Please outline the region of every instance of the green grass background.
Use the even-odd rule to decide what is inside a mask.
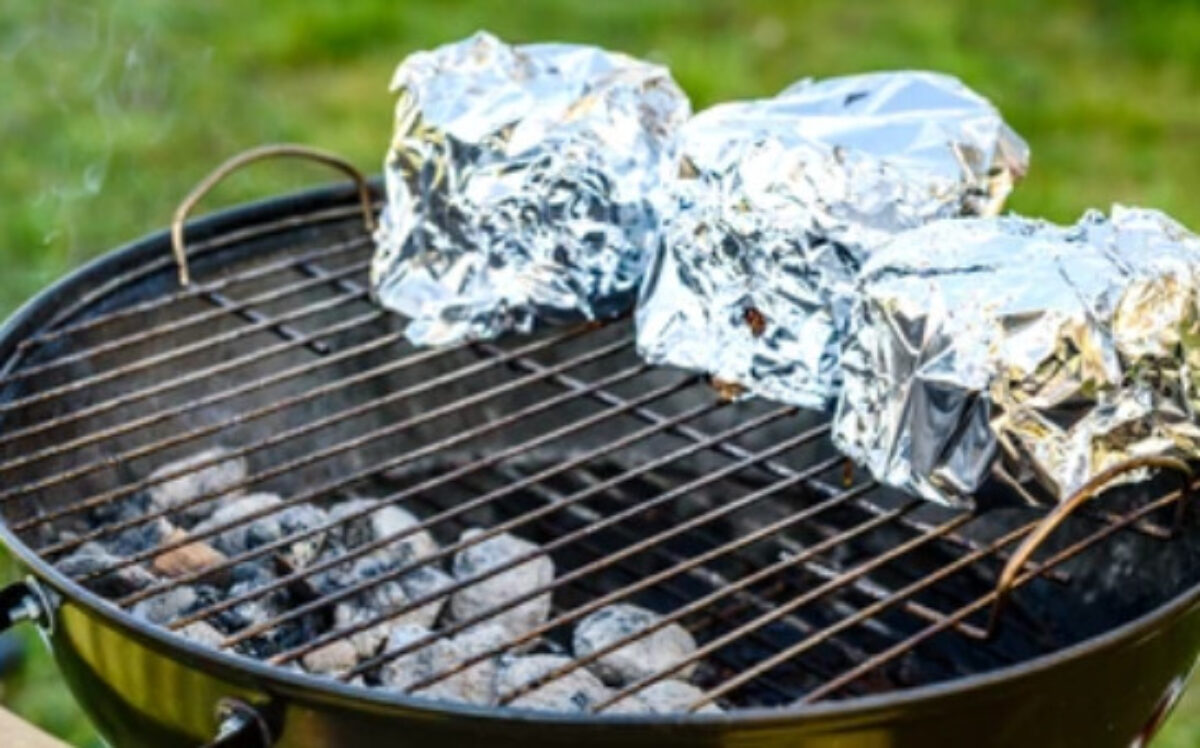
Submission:
[[[872,3],[862,0],[704,2],[700,0],[442,2],[360,1],[200,2],[0,0],[0,313],[7,314],[46,283],[90,257],[166,223],[176,201],[213,165],[238,150],[267,141],[302,141],[339,151],[364,168],[376,171],[389,136],[391,102],[386,90],[392,69],[405,54],[486,28],[517,42],[553,39],[597,43],[668,63],[698,109],[725,99],[769,95],[797,78],[885,68],[934,68],[954,73],[991,98],[1033,146],[1033,169],[1010,203],[1020,212],[1071,222],[1085,209],[1120,202],[1161,207],[1192,227],[1200,227],[1200,4],[1194,2],[979,0]],[[38,643],[33,638],[24,668],[2,678],[0,700],[73,743],[95,741]],[[248,200],[329,178],[311,166],[261,166],[228,182],[209,205]],[[1156,747],[1200,746],[1199,686],[1184,700]]]

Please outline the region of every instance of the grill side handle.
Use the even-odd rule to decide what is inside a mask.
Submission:
[[[1022,542],[1010,557],[999,577],[993,595],[994,599],[987,628],[987,637],[994,635],[1000,625],[1000,617],[1007,601],[1017,583],[1017,577],[1035,552],[1067,517],[1085,503],[1093,499],[1122,474],[1147,468],[1172,471],[1180,477],[1181,483],[1176,500],[1175,533],[1180,529],[1190,497],[1193,472],[1187,463],[1175,458],[1146,456],[1126,460],[1101,472],[1056,506]]]
[[[344,173],[354,181],[363,212],[364,225],[368,233],[374,231],[375,225],[369,186],[366,178],[360,170],[346,160],[330,152],[298,144],[270,144],[251,149],[235,155],[220,165],[200,182],[181,202],[174,213],[171,225],[171,237],[173,253],[178,266],[180,286],[187,287],[191,282],[184,238],[184,224],[188,216],[198,203],[220,182],[232,173],[253,162],[282,157],[296,157],[324,164]]]
[[[274,742],[270,728],[262,715],[247,703],[238,699],[229,698],[220,700],[217,707],[217,714],[219,722],[218,733],[213,740],[205,744],[201,748],[269,748]]]

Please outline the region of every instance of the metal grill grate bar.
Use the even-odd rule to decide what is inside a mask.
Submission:
[[[446,557],[460,550],[477,544],[500,533],[521,525],[528,521],[596,494],[600,488],[584,490],[564,499],[561,504],[526,513],[486,529],[478,535],[440,548],[435,554],[414,561],[389,572],[338,591],[333,595],[322,598],[322,604],[336,601],[409,573],[426,564]],[[241,641],[300,614],[301,609],[297,608],[265,623],[239,632],[226,640],[231,644]],[[538,553],[531,553],[525,557],[513,558],[481,575],[477,581],[488,578],[535,557]],[[506,486],[478,497],[475,501],[487,504],[524,486]],[[726,433],[735,433],[741,429],[747,430],[766,421],[781,417],[788,411],[784,409],[770,414],[756,424],[738,426]],[[559,538],[541,549],[547,553],[555,547],[564,547],[571,541]],[[471,462],[469,470],[461,468],[444,477],[452,479],[473,471],[477,464]],[[694,451],[697,447],[687,447],[670,454],[677,459]],[[388,542],[413,533],[418,528],[408,528],[403,532],[387,538]],[[645,465],[625,473],[628,477],[650,469],[654,465]],[[665,458],[660,458],[653,463],[666,463]],[[350,553],[338,558],[351,558]],[[390,613],[383,620],[393,617]],[[414,610],[418,605],[410,603]],[[412,490],[411,495],[420,491]],[[444,591],[438,595],[450,593]],[[426,526],[431,526],[427,519]]]
[[[280,370],[268,376],[127,421],[118,426],[89,433],[0,463],[0,472],[5,472],[142,429],[188,413],[196,412],[204,408],[317,371],[397,343],[403,339],[403,334],[396,331],[313,361]],[[152,454],[170,445],[197,438],[234,424],[228,419],[208,430],[195,429],[177,437],[153,443],[141,450],[129,450],[115,459],[125,461]],[[325,327],[305,336],[305,340],[326,337],[361,326],[362,318],[352,318],[343,322]],[[74,477],[84,475],[108,465],[108,462],[95,462],[66,472],[58,473],[46,479],[41,485],[48,486],[61,483],[69,473]],[[241,420],[248,420],[273,412],[283,406],[250,410]],[[293,405],[313,398],[311,391],[301,398],[288,398],[287,402]],[[418,354],[406,360],[411,364],[428,359]],[[30,490],[28,484],[11,490],[22,493]]]
[[[199,428],[128,451],[118,456],[95,462],[53,475],[38,482],[22,485],[0,494],[0,501],[21,492],[45,489],[109,466],[115,461],[124,461],[153,454],[175,445],[202,437],[306,403],[358,384],[419,365],[440,357],[450,351],[442,349],[429,349],[374,367],[279,401],[226,419],[222,422]],[[124,497],[144,488],[186,475],[195,469],[211,466],[224,458],[214,458],[205,462],[163,474],[155,479],[147,479],[139,483],[94,496],[64,509],[15,525],[15,529],[20,531]],[[365,412],[372,406],[385,405],[384,398],[361,406],[357,411],[346,410],[306,425],[304,432],[299,429],[290,436],[279,434],[277,443]],[[271,445],[260,443],[253,448],[239,451],[238,457]],[[302,368],[303,373],[320,367],[315,362]],[[264,380],[258,380],[249,389],[261,388]],[[229,391],[217,393],[218,399],[226,399]],[[236,386],[232,391],[244,389]]]
[[[688,567],[683,573],[707,587],[724,588],[731,583],[720,573],[702,564]],[[655,592],[666,592],[679,605],[687,604],[693,597],[672,579],[665,579],[652,586]],[[729,625],[727,610],[712,609],[700,612],[708,615],[707,619],[687,628],[695,634],[707,628]],[[765,610],[771,609],[772,604],[752,591],[736,590],[731,594],[742,606]],[[800,697],[794,688],[790,688],[768,675],[758,682],[790,700]],[[657,545],[648,552],[657,559],[672,564],[684,564],[688,558]],[[538,482],[530,490],[548,501],[559,502],[565,495]],[[607,555],[608,551],[590,538],[582,538],[577,545],[595,556]],[[832,671],[815,663],[806,663],[805,668],[824,680],[833,676]],[[645,576],[626,562],[616,564],[632,580],[643,580]],[[598,598],[608,593],[602,588],[586,579],[580,581],[580,587],[587,585],[590,596]],[[774,649],[778,643],[756,631],[750,638],[763,647]],[[611,528],[627,542],[636,541],[637,534],[622,525]],[[736,670],[741,666],[719,652],[713,659],[731,670]],[[547,520],[546,525],[556,534],[569,533],[569,527]],[[798,619],[792,619],[787,622],[799,630],[811,632],[814,627]],[[592,517],[592,513],[577,507],[571,507],[578,518]],[[513,481],[523,477],[514,473]],[[622,586],[621,591],[625,591],[630,582]],[[852,646],[846,645],[846,649],[853,650]]]
[[[314,333],[309,333],[295,340],[280,343],[229,359],[219,364],[207,367],[76,410],[62,417],[51,419],[0,435],[1,446],[88,418],[104,414],[124,406],[162,394],[181,387],[234,371],[246,366],[301,347],[312,341],[332,334],[365,326],[386,318],[387,312],[374,310],[352,318]]]
[[[500,496],[519,490],[521,486],[511,486],[503,492],[481,496],[425,519],[421,522],[397,532],[361,545],[334,558],[308,566],[278,579],[271,585],[252,589],[241,595],[222,601],[188,616],[172,625],[176,628],[207,617],[249,600],[257,598],[283,586],[309,577],[366,555],[449,519],[486,505]],[[425,491],[444,485],[461,476],[503,459],[521,454],[540,445],[621,414],[625,411],[612,411],[593,416],[585,421],[578,421],[528,441],[383,498],[380,503],[394,504]],[[179,584],[193,582],[332,528],[368,515],[376,510],[372,508],[348,513],[340,520],[323,524],[302,533],[296,533],[230,558],[219,565],[177,578],[172,583],[149,587],[121,600],[118,604],[125,606],[167,591]],[[606,445],[604,451],[618,449],[652,434],[647,430]],[[682,389],[684,382],[646,393],[643,398],[648,401]],[[680,415],[681,420],[695,417],[716,408],[716,403],[697,407]],[[626,370],[604,380],[603,384],[629,377],[631,370]],[[276,625],[285,619],[277,618],[270,625]],[[323,602],[335,601],[333,597],[326,597]]]
[[[723,442],[711,445],[714,451],[732,458],[741,459],[751,454],[748,450],[733,442]],[[780,477],[794,477],[796,470],[777,461],[772,460],[761,463],[761,467]],[[685,425],[671,427],[667,432],[694,441],[705,439],[703,432]],[[976,542],[951,532],[945,539],[970,550],[977,550],[980,546]],[[651,423],[659,423],[666,417],[648,408],[639,408],[633,413]],[[596,399],[606,405],[612,406],[622,403],[622,397],[609,392],[603,392],[596,395]],[[901,521],[912,530],[922,532],[930,530],[931,526],[918,520],[905,518]],[[514,361],[515,365],[535,372],[542,366],[536,362],[519,357]],[[567,387],[578,387],[582,383],[568,376],[557,375],[551,380]],[[888,511],[883,507],[864,498],[859,500],[861,508],[876,513]],[[492,354],[500,349],[493,344],[482,343],[476,345],[482,350]],[[1051,577],[1057,581],[1068,582],[1070,578],[1060,573]],[[1030,561],[1025,568],[1037,569]]]
[[[354,458],[347,471],[302,485],[275,504],[74,576],[83,584],[303,504],[353,495],[364,485],[403,479],[368,506],[220,559],[217,564],[156,581],[113,602],[124,609],[230,572],[241,563],[268,563],[278,551],[368,517],[385,504],[414,510],[418,523],[321,556],[308,566],[277,568],[268,581],[211,601],[163,625],[175,631],[284,590],[308,590],[285,609],[239,629],[224,629],[220,648],[246,651],[274,641],[269,663],[285,666],[326,645],[398,618],[548,554],[560,564],[558,576],[491,608],[441,625],[419,640],[384,649],[336,676],[342,680],[377,676],[380,666],[551,593],[555,601],[549,619],[405,687],[409,693],[430,687],[504,651],[535,641],[553,650],[572,624],[610,604],[647,599],[660,615],[657,622],[498,696],[502,707],[671,624],[688,627],[700,643],[686,659],[620,688],[591,709],[597,713],[701,661],[704,692],[688,709],[711,704],[804,703],[891,687],[898,658],[915,653],[940,679],[1033,656],[1011,642],[1053,650],[1060,644],[1040,641],[1037,621],[1008,619],[1007,641],[997,641],[972,618],[994,602],[996,569],[1038,522],[1032,521],[979,541],[968,526],[981,516],[969,512],[925,511],[926,503],[889,494],[870,481],[857,485],[841,457],[792,452],[826,438],[829,427],[773,431],[799,412],[786,406],[734,411],[690,375],[654,380],[627,338],[591,341],[592,326],[560,331],[509,347],[483,341],[445,349],[413,350],[374,306],[309,332],[300,322],[367,300],[363,236],[323,248],[287,252],[219,279],[50,329],[23,342],[0,380],[21,395],[0,405],[0,416],[82,403],[61,416],[33,421],[0,435],[0,473],[34,476],[0,489],[0,503],[31,500],[38,510],[8,522],[24,538],[42,538],[38,553],[48,559],[214,501],[230,492]],[[365,618],[303,638],[288,638],[305,619],[495,537],[517,529],[542,545],[391,609],[370,611]],[[257,473],[176,506],[95,524],[73,535],[50,536],[52,525],[235,457],[255,456]],[[1179,495],[1170,494],[1130,512],[1098,509],[1088,517],[1106,525],[1054,555],[1024,564],[1014,586],[1042,577],[1069,584],[1061,564],[1122,529],[1165,541],[1172,533],[1149,520]],[[113,486],[105,472],[254,423],[264,430],[291,413],[305,417],[206,461]],[[319,576],[424,531],[445,531],[485,523],[480,532],[332,591],[317,589]],[[211,309],[180,306],[180,315],[138,334],[122,333],[72,349],[69,337],[193,301],[218,305]],[[438,420],[485,407],[491,419],[378,456],[386,438],[416,438]],[[264,366],[267,373],[183,400],[180,388],[249,371]],[[231,359],[169,377],[187,357],[228,343]],[[212,407],[247,399],[286,384],[285,394],[206,422]],[[85,431],[89,420],[168,394],[166,405],[134,409],[127,420]],[[452,369],[376,392],[389,375],[448,362]],[[739,525],[733,518],[787,497],[785,516]],[[973,651],[965,664],[926,642],[945,632]],[[448,457],[461,445],[483,451],[426,475],[421,461]],[[13,364],[34,347],[62,341],[62,352],[22,368]],[[309,418],[306,408],[364,385],[372,387]],[[400,403],[422,406],[379,425],[368,418]],[[121,361],[62,383],[74,364]],[[237,328],[209,334],[204,325],[233,314]],[[274,363],[272,357],[306,348],[322,355]],[[68,467],[38,475],[32,468],[57,457]],[[98,474],[99,486],[71,495],[72,484]],[[594,430],[599,441],[578,452],[566,448]],[[70,500],[45,507],[39,494],[53,489]],[[543,447],[564,447],[561,458],[539,465]],[[160,262],[127,272],[128,279],[161,272]],[[626,464],[614,459],[634,447],[652,450]],[[134,360],[130,352],[149,341],[157,350]],[[258,332],[286,338],[256,348]],[[495,447],[483,438],[521,432]],[[57,318],[68,319],[86,306],[75,305]],[[287,230],[285,221],[257,232]],[[17,516],[25,503],[4,508]]]
[[[729,692],[752,679],[757,675],[793,658],[798,657],[823,642],[826,638],[834,636],[891,607],[898,604],[975,563],[1005,546],[1019,540],[1036,527],[1037,521],[1026,524],[1004,535],[987,546],[962,557],[943,567],[926,578],[894,592],[859,611],[857,615],[843,619],[802,642],[787,648],[711,690],[706,696],[706,700],[694,703],[690,708],[695,709]],[[948,617],[942,614],[936,614],[935,625],[960,626],[966,621],[950,622]]]
[[[993,604],[997,598],[994,591],[980,597],[951,614],[946,615],[943,620],[930,626],[842,674],[806,695],[802,701],[809,703],[825,699],[845,688],[862,676],[913,650],[922,643]],[[1142,507],[1122,516],[1117,522],[1107,525],[1064,548],[1044,561],[1043,566],[1052,568],[1078,555],[1106,538],[1161,509],[1166,508],[1181,498],[1181,492],[1175,491],[1153,501]],[[1015,579],[1014,588],[1025,584],[1037,576],[1036,572],[1024,571]],[[1200,487],[1200,483],[1195,483],[1192,488]]]
[[[241,283],[268,277],[275,273],[303,266],[308,262],[319,258],[324,259],[364,248],[370,244],[369,237],[360,237],[284,258],[255,265],[240,273],[227,276],[205,283],[193,285],[175,292],[130,305],[71,324],[45,331],[22,341],[18,347],[23,352],[56,340],[118,321],[138,316],[191,299],[200,298],[207,294],[220,292]],[[27,376],[27,370],[21,369],[0,377],[0,385]]]
[[[713,589],[731,589],[732,597],[740,604],[763,611],[771,610],[774,606],[758,595],[744,589],[732,589],[732,582],[727,576],[701,563],[688,565],[685,572],[688,576]],[[655,557],[672,564],[685,564],[689,557],[659,545],[650,551]],[[789,616],[782,621],[801,634],[807,635],[816,630],[815,626],[794,616]],[[538,483],[531,489],[548,501],[559,502],[565,498],[565,494]],[[700,527],[692,532],[693,537],[703,540],[711,548],[722,546],[721,542],[707,533]],[[837,640],[835,644],[849,657],[856,658],[864,654],[854,645]],[[618,525],[612,530],[628,542],[636,541],[637,533],[622,525]],[[573,472],[581,477],[586,477],[587,486],[601,482],[601,478],[590,475],[585,467]],[[778,644],[756,631],[752,637],[768,648],[775,648]],[[618,486],[609,489],[606,493],[621,496],[627,501],[632,499]],[[655,590],[666,588],[671,582],[664,581],[654,586]],[[822,677],[829,677],[829,673],[822,668],[813,667],[809,669],[819,670]],[[519,480],[524,477],[514,470],[512,480]],[[679,601],[686,603],[691,599],[683,595]],[[568,530],[558,529],[555,534],[562,534]]]
[[[749,455],[749,451],[734,442],[714,444],[713,450],[734,459],[742,459]],[[669,433],[694,441],[706,438],[702,431],[682,424],[670,427]],[[762,467],[780,477],[789,477],[795,474],[795,469],[773,460],[763,463]],[[593,395],[600,404],[612,407],[621,404],[622,398],[614,393],[601,390]],[[968,550],[977,550],[982,546],[976,542],[952,532],[946,539]],[[664,416],[649,408],[637,408],[634,414],[650,423],[662,423]],[[583,383],[567,374],[555,374],[550,380],[566,387],[579,388]],[[514,364],[528,371],[536,371],[543,368],[542,364],[522,356],[515,359]],[[905,517],[901,521],[910,529],[920,532],[926,532],[933,528],[926,523]],[[493,342],[479,342],[474,345],[479,350],[489,355],[496,355],[503,350]],[[865,498],[858,503],[866,510],[877,513],[887,510]],[[361,292],[366,288],[352,279],[341,280],[347,290]],[[1060,571],[1047,575],[1051,579],[1064,583],[1070,582],[1069,577]],[[308,264],[316,273],[328,275],[328,271],[315,261]],[[1157,527],[1146,527],[1147,534],[1162,537]],[[1024,568],[1037,571],[1037,565],[1029,561]],[[853,465],[847,460],[847,467],[852,473]],[[1002,561],[1007,556],[1000,555]]]
[[[538,556],[555,550],[605,527],[621,522],[654,507],[665,505],[687,492],[755,464],[754,457],[712,472],[703,478],[682,484],[677,488],[622,511],[610,515],[577,531],[555,539],[536,550],[514,556],[482,573],[459,579],[439,593],[411,601],[396,612],[385,614],[348,628],[333,631],[305,645],[276,655],[272,661],[278,664],[286,663],[325,643],[346,636],[402,614],[460,588],[473,584],[520,565]],[[768,489],[759,490],[717,509],[690,519],[663,533],[647,538],[632,546],[628,546],[601,560],[600,565],[594,569],[578,568],[567,574],[556,578],[547,588],[525,593],[512,598],[502,606],[464,621],[458,621],[441,630],[443,634],[449,635],[486,620],[496,614],[568,583],[578,577],[641,551],[648,546],[679,534],[712,519],[725,515],[784,488],[800,483],[803,477],[779,480]],[[819,432],[810,431],[788,439],[760,453],[762,459],[799,446],[818,436]],[[368,663],[361,664],[355,673],[383,663],[406,651],[412,651],[419,646],[415,643],[401,651],[378,656]],[[613,482],[618,482],[638,470],[644,470],[644,466],[627,472]],[[829,465],[817,465],[810,469],[815,475]]]
[[[854,579],[862,576],[895,560],[925,544],[942,537],[947,533],[970,522],[970,515],[960,515],[944,522],[929,533],[918,535],[869,561],[779,606],[774,610],[730,631],[698,648],[692,656],[701,657],[741,638],[749,632],[757,629],[819,598],[851,583]],[[597,704],[595,708],[600,711],[621,699],[679,671],[686,662],[663,669],[651,676],[624,687],[607,700]],[[879,522],[882,518],[873,521]]]
[[[541,375],[531,375],[495,386],[390,425],[276,465],[252,476],[231,488],[244,488],[398,433],[537,381]],[[236,456],[259,450],[320,429],[327,425],[370,410],[384,403],[404,399],[502,362],[501,357],[482,362],[392,393],[382,398],[341,411],[331,417],[323,418],[230,453]],[[44,554],[57,554],[75,548],[91,539],[104,536],[217,499],[229,491],[231,487],[223,487],[167,509],[148,512],[133,520],[110,523],[100,529],[38,549]],[[158,481],[145,480],[126,488],[100,494],[71,506],[78,507],[88,503],[101,504],[139,489],[220,462],[220,457],[161,477]],[[277,513],[297,503],[297,496],[275,507],[243,516],[240,520],[215,526],[204,533],[193,535],[190,540],[207,538],[264,516]],[[399,465],[418,454],[413,453],[368,470],[360,470],[321,488],[326,492],[337,491],[385,467]],[[593,349],[557,366],[567,368],[603,358],[627,346],[623,340],[615,343]],[[185,540],[129,557],[123,563],[84,577],[91,578],[145,560],[158,553],[180,547],[190,542]],[[547,400],[534,408],[547,409],[558,402]],[[494,420],[486,427],[494,429],[506,424]],[[460,434],[456,440],[464,440],[470,436]],[[442,448],[448,445],[448,440],[437,445]],[[433,454],[432,447],[422,453]]]
[[[625,646],[679,621],[686,616],[699,612],[729,596],[737,595],[752,586],[792,567],[799,566],[824,552],[836,547],[839,542],[846,542],[892,522],[915,504],[866,521],[849,529],[839,537],[813,546],[801,554],[784,558],[700,597],[662,617],[634,634],[623,637],[537,679],[529,681],[524,687],[501,696],[501,701],[505,703],[519,697]],[[648,588],[689,569],[785,530],[820,513],[850,501],[859,493],[870,490],[872,486],[862,486],[858,490],[850,491],[803,510],[796,515],[773,523],[741,539],[724,544],[644,579],[635,585],[616,591],[571,611],[570,620],[576,620],[608,604],[627,598],[631,593]],[[432,676],[426,683],[414,684],[414,688],[424,687],[454,674],[458,670],[447,670]],[[704,655],[697,654],[679,662],[680,669],[703,659]],[[566,616],[547,624],[561,625]],[[713,647],[709,653],[714,653],[721,647]]]
[[[173,361],[186,355],[206,351],[216,346],[239,340],[282,323],[294,321],[332,310],[355,301],[366,301],[368,296],[361,294],[342,294],[331,298],[320,301],[289,311],[270,320],[253,324],[170,349],[161,353],[133,360],[121,366],[25,397],[0,404],[0,413],[8,412],[80,392],[92,386]]]
[[[17,381],[44,374],[59,367],[118,351],[136,344],[143,344],[219,318],[231,312],[252,313],[252,307],[278,300],[323,285],[328,281],[322,278],[308,278],[275,288],[241,299],[232,299],[216,291],[207,292],[204,296],[212,299],[217,308],[192,314],[154,327],[150,329],[110,340],[12,373],[6,378],[6,382]],[[356,262],[336,271],[333,276],[338,278],[362,273],[368,266],[368,262]],[[268,329],[273,321],[260,317],[252,320],[253,330]],[[213,336],[192,344],[197,346],[215,344],[220,336]],[[175,348],[163,361],[170,360],[184,352]],[[84,380],[79,381],[85,386],[104,379]],[[17,400],[11,405],[20,406],[23,401]],[[42,393],[49,397],[53,392]]]

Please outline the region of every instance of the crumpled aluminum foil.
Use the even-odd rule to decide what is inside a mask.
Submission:
[[[680,132],[681,170],[663,242],[647,274],[636,313],[638,349],[648,361],[709,373],[727,396],[749,393],[810,408],[825,408],[837,393],[839,349],[853,278],[870,251],[896,233],[936,218],[997,212],[1028,164],[1028,149],[991,104],[954,78],[934,73],[898,72],[799,82],[773,99],[723,104],[697,114]]]
[[[1098,473],[1130,458],[1148,456],[1197,457],[1200,439],[1196,417],[1200,388],[1200,239],[1158,211],[1113,207],[1111,218],[1089,211],[1075,226],[1066,228],[1018,217],[942,221],[903,234],[876,252],[863,268],[842,358],[845,379],[833,426],[834,443],[849,456],[866,465],[877,479],[925,498],[950,505],[971,505],[970,497],[998,467],[1037,500],[1064,499]]]
[[[630,310],[658,233],[661,186],[675,171],[674,134],[690,114],[690,104],[665,68],[592,47],[561,44],[511,46],[483,32],[465,40],[408,57],[396,71],[391,88],[398,93],[394,138],[384,165],[387,193],[370,276],[376,300],[409,318],[406,335],[419,346],[493,337],[507,331],[529,332],[537,322],[560,322],[611,317]]]

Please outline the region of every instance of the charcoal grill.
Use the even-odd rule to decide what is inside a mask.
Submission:
[[[1182,689],[1200,644],[1200,534],[1170,476],[1110,491],[1064,520],[1029,559],[1014,550],[1043,520],[1045,510],[1019,505],[969,512],[947,510],[886,491],[833,453],[823,418],[765,402],[726,403],[701,378],[644,365],[634,353],[628,321],[547,330],[535,336],[424,351],[406,345],[397,320],[371,303],[364,276],[372,247],[360,200],[378,201],[378,185],[325,188],[229,210],[187,224],[184,265],[173,259],[169,233],[155,234],[102,257],[47,289],[10,319],[0,333],[0,533],[29,576],[2,593],[0,625],[28,618],[41,626],[66,680],[112,745],[281,745],[488,744],[829,746],[1132,745],[1152,734]],[[318,571],[310,566],[157,627],[129,614],[132,605],[297,539],[261,546],[222,565],[107,600],[88,588],[97,573],[70,578],[52,565],[79,546],[154,519],[96,520],[105,506],[147,488],[155,467],[217,444],[246,457],[252,469],[248,487],[277,491],[291,504],[369,493],[407,507],[441,542],[441,556],[507,529],[540,543],[556,562],[551,619],[522,639],[549,652],[564,647],[573,623],[611,601],[633,601],[689,628],[699,642],[697,683],[724,714],[621,715],[532,712],[506,703],[566,671],[565,667],[488,708],[454,705],[356,684],[355,678],[421,644],[385,652],[332,680],[287,667],[311,650],[374,622],[298,638],[263,661],[246,656],[255,640],[383,580],[371,579],[226,636],[219,651],[200,646],[173,632]],[[474,540],[455,540],[468,524],[488,529]],[[469,619],[440,628],[437,637],[476,623]],[[671,672],[622,688],[615,699]]]

